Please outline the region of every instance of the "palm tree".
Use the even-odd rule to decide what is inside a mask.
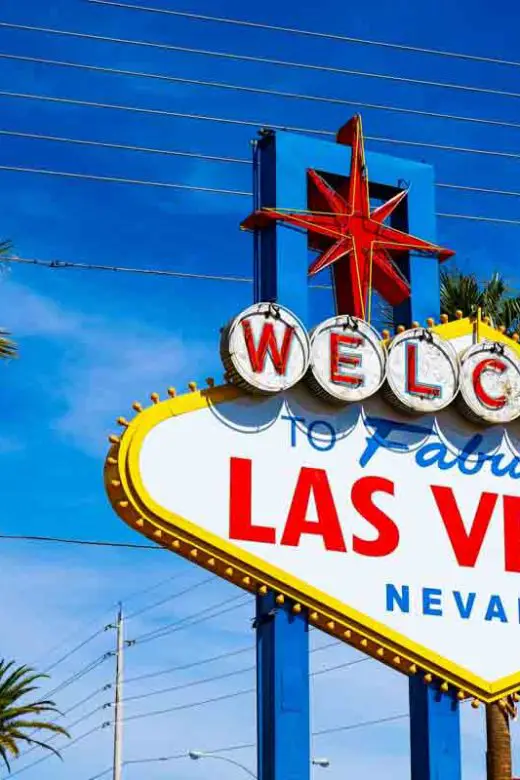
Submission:
[[[441,310],[450,316],[450,319],[455,318],[457,310],[462,310],[466,316],[476,314],[478,309],[482,309],[482,314],[489,316],[495,326],[504,326],[508,334],[520,333],[520,296],[515,295],[513,290],[506,285],[503,276],[498,273],[494,273],[489,280],[483,283],[479,281],[474,274],[464,274],[456,269],[441,271]]]
[[[511,705],[508,705],[506,699],[486,705],[486,721],[487,743],[486,759],[487,771],[487,780],[512,780],[512,762],[510,728]]]
[[[58,712],[53,701],[42,699],[33,700],[32,695],[38,688],[38,683],[47,677],[26,666],[17,666],[14,661],[6,662],[3,658],[0,662],[0,757],[10,772],[10,758],[19,756],[21,745],[38,745],[58,755],[58,751],[46,742],[35,738],[34,733],[38,731],[52,732],[57,735],[69,736],[65,729],[48,720],[42,720],[40,716],[54,715]]]
[[[16,344],[9,338],[10,334],[0,327],[0,360],[3,359],[12,358],[16,356]],[[12,246],[10,242],[6,241],[0,241],[0,256],[9,252]]]

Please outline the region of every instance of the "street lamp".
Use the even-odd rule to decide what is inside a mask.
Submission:
[[[312,758],[311,762],[313,766],[318,766],[324,768],[326,768],[330,766],[330,761],[328,758],[322,757],[324,758]]]
[[[193,760],[198,760],[204,758],[210,758],[222,760],[240,768],[250,776],[257,780],[257,776],[252,771],[242,764],[228,757],[221,755],[217,755],[214,753],[195,750],[188,751],[188,756]],[[326,768],[330,766],[330,760],[327,758],[312,758],[311,761],[312,765]]]
[[[256,775],[244,765],[228,757],[211,753],[200,751],[195,750],[191,750],[187,752],[191,760],[198,760],[204,758],[211,758],[224,761],[240,768],[244,771],[250,776],[257,780]]]

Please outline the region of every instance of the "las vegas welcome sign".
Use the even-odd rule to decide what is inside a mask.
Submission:
[[[464,697],[491,701],[520,688],[519,624],[520,614],[520,351],[516,343],[480,320],[463,319],[430,328],[412,328],[385,342],[368,323],[350,316],[333,317],[307,333],[291,311],[268,303],[249,307],[223,329],[221,348],[228,384],[160,400],[154,393],[152,407],[138,412],[131,422],[120,419],[124,434],[113,437],[105,471],[107,491],[116,511],[127,523],[155,541],[255,594],[275,589],[279,605],[288,597],[295,611],[308,610],[309,622],[407,674],[419,674]]]

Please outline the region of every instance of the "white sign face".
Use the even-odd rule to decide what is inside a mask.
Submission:
[[[126,520],[153,538],[157,528],[166,547],[180,537],[187,552],[199,541],[202,549],[197,561],[208,568],[221,560],[248,575],[243,581],[264,582],[300,601],[336,625],[368,638],[365,651],[376,655],[376,647],[389,648],[408,664],[438,674],[467,693],[492,701],[520,686],[519,626],[520,622],[520,455],[501,426],[475,427],[453,408],[417,420],[398,413],[376,396],[360,404],[330,407],[301,385],[283,394],[266,398],[248,396],[229,386],[166,401],[138,415],[126,430],[107,469],[117,469],[121,486],[108,489],[115,507]]]
[[[289,388],[302,379],[308,367],[310,351],[309,339],[303,325],[289,310],[277,304],[269,303],[259,303],[251,306],[231,321],[222,333],[221,344],[221,354],[224,365],[234,383],[253,392],[264,394],[276,393]]]
[[[393,340],[389,350],[387,364],[387,393],[389,400],[406,411],[418,414],[436,412],[450,404],[458,391],[459,367],[456,353],[450,343],[429,330],[421,328],[417,328],[402,333]]]
[[[520,416],[520,365],[517,358],[510,348],[501,344],[484,343],[472,345],[463,355],[461,361],[461,395],[462,407],[471,419],[483,419],[490,423],[508,423]]]
[[[386,367],[386,353],[381,343],[381,338],[377,331],[364,321],[347,315],[340,315],[327,320],[316,327],[310,335],[311,345],[311,358],[308,376],[309,383],[316,394],[332,401],[349,402],[360,401],[374,394],[384,382]]]

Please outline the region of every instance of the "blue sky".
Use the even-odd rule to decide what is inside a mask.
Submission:
[[[3,534],[41,534],[137,541],[107,506],[102,485],[102,463],[114,419],[152,391],[220,375],[217,329],[252,299],[248,284],[158,278],[13,266],[0,277],[0,324],[16,334],[21,359],[0,367],[0,461]],[[250,276],[253,270],[250,238],[237,230],[250,205],[248,198],[153,187],[87,181],[0,170],[0,237],[12,239],[18,256]],[[518,92],[518,68],[459,60],[236,27],[90,4],[85,0],[23,1],[2,4],[0,21],[376,72]],[[49,658],[48,648],[77,630],[77,636],[126,593],[179,572],[193,581],[204,576],[163,553],[81,550],[3,543],[4,625],[8,625],[2,651],[23,661]],[[0,52],[389,105],[520,123],[519,98],[470,92],[223,59],[0,27]],[[218,13],[270,23],[512,59],[517,51],[518,8],[512,2],[495,15],[485,2],[414,4],[402,1],[352,6],[332,0],[309,4],[288,0],[247,6],[235,0],[221,0]],[[335,131],[356,108],[0,59],[0,90],[255,121]],[[1,129],[249,159],[255,128],[1,96]],[[248,191],[251,187],[249,166],[3,136],[0,145],[0,164]],[[195,708],[193,716],[173,712],[167,721],[146,718],[129,728],[125,751],[128,758],[173,754],[191,747],[211,748],[249,741],[254,737],[254,700]],[[313,683],[313,726],[318,729],[407,711],[406,682],[370,661],[354,673],[340,672],[319,676]],[[518,129],[363,109],[365,134],[518,154]],[[407,720],[321,739],[314,752],[331,756],[330,780],[343,776],[347,759],[353,777],[391,767],[391,776],[407,777]],[[484,277],[499,267],[513,287],[520,286],[516,254],[520,226],[443,218],[438,221],[438,240],[456,250],[459,265]],[[368,148],[432,163],[438,182],[518,191],[518,159],[370,142]],[[202,630],[187,630],[184,642],[152,642],[127,660],[132,674],[233,648],[250,640],[251,605]],[[106,730],[69,749],[63,766],[53,759],[27,771],[25,777],[86,779],[110,765],[110,740]],[[518,198],[437,189],[439,212],[519,219]],[[186,599],[177,599],[137,620],[141,633],[233,594],[217,581]],[[481,714],[470,712],[464,715],[466,779],[476,778],[483,769]],[[104,651],[108,634],[53,672],[56,683]],[[157,7],[216,14],[215,3],[208,0],[173,5],[172,0],[148,0]],[[313,655],[324,666],[358,657],[353,650],[339,646]],[[58,702],[65,708],[94,690],[97,680],[87,677]],[[244,680],[234,678],[200,687],[201,698],[238,689]],[[207,776],[207,765],[183,762],[175,771],[194,780]],[[184,703],[183,693],[148,700],[150,709]],[[239,771],[215,761],[210,769],[215,777],[240,777]],[[162,764],[146,766],[147,777],[169,778],[172,768]],[[205,676],[239,666],[240,658],[203,669]],[[327,299],[314,292],[314,317],[326,313]],[[254,767],[254,750],[239,759]],[[127,767],[128,780],[140,776],[140,769]]]

